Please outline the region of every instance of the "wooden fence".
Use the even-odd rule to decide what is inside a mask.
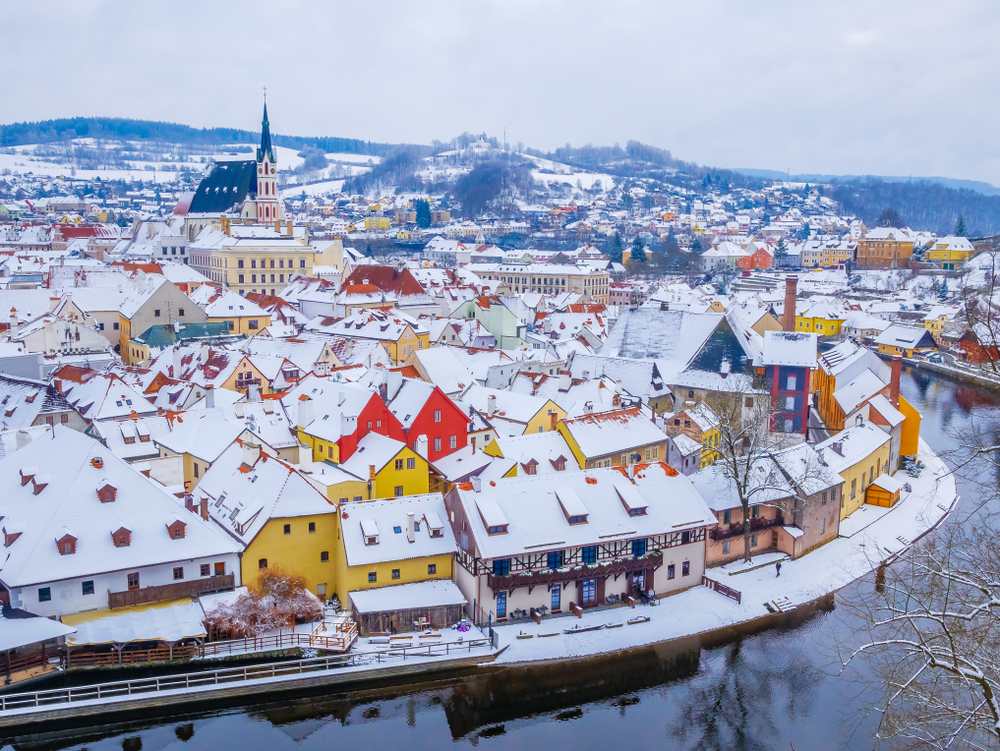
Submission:
[[[735,601],[741,604],[741,592],[735,589],[722,584],[703,575],[702,580],[702,584],[710,589],[714,590]]]

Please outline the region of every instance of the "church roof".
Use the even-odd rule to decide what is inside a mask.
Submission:
[[[190,205],[190,213],[224,213],[233,207],[244,202],[249,195],[255,197],[257,192],[256,171],[256,161],[227,161],[217,163],[199,185]]]
[[[269,123],[265,99],[263,111],[262,128],[261,144],[257,152],[257,162],[262,162],[266,154],[269,157],[271,164],[276,162],[270,134]]]

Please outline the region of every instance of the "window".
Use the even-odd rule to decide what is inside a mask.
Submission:
[[[139,588],[140,584],[140,578],[138,572],[133,572],[128,574],[127,578],[128,586],[129,590],[134,590]]]
[[[290,535],[291,531],[290,524],[284,524],[283,529],[283,533],[286,535]]]
[[[184,317],[185,313],[184,308],[179,308],[178,313],[179,317]]]
[[[785,396],[785,411],[795,411],[795,396]],[[786,432],[791,432],[790,430]]]
[[[564,563],[564,551],[552,551],[547,554],[547,562],[548,568],[553,570],[562,567]]]
[[[509,575],[511,558],[493,559],[493,574],[496,576],[505,576]]]
[[[757,547],[758,545],[758,535],[756,534],[752,534],[751,537],[751,547]]]
[[[183,567],[173,567],[173,580],[184,580],[184,571]]]
[[[690,564],[689,560],[682,563],[682,576],[689,576],[690,572]]]
[[[309,522],[308,525],[308,531],[310,534],[316,532],[316,523],[314,522]]]
[[[320,555],[320,558],[321,562],[329,562],[329,552],[327,551],[322,551]]]
[[[258,562],[258,570],[266,570],[268,567],[268,562],[266,558],[261,558]]]
[[[597,561],[598,549],[596,545],[594,546],[586,546],[581,549],[581,558],[583,563],[589,565],[594,565]]]
[[[497,618],[506,618],[507,597],[507,593],[505,589],[497,593],[496,600]]]
[[[300,268],[306,268],[306,263],[305,259],[300,259],[300,265],[299,263]]]
[[[251,259],[251,268],[257,268],[256,259]]]
[[[436,564],[428,564],[428,566],[427,571],[428,575],[436,575]]]
[[[582,582],[582,592],[581,599],[583,605],[591,605],[596,604],[596,579],[587,579]]]
[[[435,410],[434,413],[434,418],[433,418],[435,423],[440,423],[441,421],[441,410]]]
[[[826,505],[827,503],[827,491],[823,491],[821,498],[821,505]]]
[[[551,588],[551,610],[556,611],[560,610],[561,606],[561,585],[558,583]]]
[[[415,458],[411,457],[406,459],[406,468],[409,469],[415,469]]]
[[[400,579],[400,569],[392,569],[391,574],[391,579],[396,580]]]
[[[396,459],[394,463],[394,469],[398,471],[403,469],[404,465],[404,463],[403,459]]]
[[[759,518],[760,514],[760,505],[755,505],[751,507],[751,518]]]
[[[821,518],[820,521],[820,533],[823,534],[825,533],[826,525],[826,518]]]
[[[457,436],[452,434],[449,438],[449,449],[457,449]]]
[[[206,577],[210,576],[210,564],[200,564],[200,577]]]
[[[244,260],[242,259],[238,259],[237,263],[237,267],[240,268],[244,268]]]
[[[94,580],[89,580],[82,582],[82,596],[91,595],[95,594]]]
[[[160,317],[161,313],[160,309],[154,309],[154,317]]]
[[[852,479],[851,484],[851,496],[850,496],[852,500],[855,499],[856,495],[856,479]]]
[[[442,445],[442,443],[441,438],[435,438],[434,441],[433,445],[434,451],[441,451]]]
[[[39,603],[51,601],[51,587],[38,588],[38,599]]]
[[[634,558],[639,558],[645,555],[647,550],[647,539],[643,538],[644,539],[637,539],[632,541],[632,553]]]
[[[729,542],[728,540],[723,542],[723,555],[727,555],[730,553],[731,545],[730,540]]]
[[[723,524],[727,525],[731,524],[731,510],[727,510],[723,512]]]
[[[119,322],[114,322],[113,325],[113,330],[119,330]]]
[[[690,531],[683,531],[681,539],[682,544],[687,544],[691,542],[691,535]]]
[[[370,572],[368,575],[368,582],[371,583],[376,583],[377,581],[377,573],[375,572]]]
[[[238,283],[240,284],[244,284],[245,282],[245,278],[243,274],[239,274],[238,277]]]
[[[402,486],[395,486],[394,489],[394,496],[396,497],[400,497],[404,495],[404,487]]]
[[[797,383],[797,375],[787,375],[786,388],[788,390],[795,390]]]

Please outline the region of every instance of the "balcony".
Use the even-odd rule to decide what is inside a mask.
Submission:
[[[195,596],[203,594],[234,589],[235,583],[235,578],[233,574],[228,574],[187,581],[177,581],[170,584],[142,588],[120,592],[108,592],[109,609],[120,608],[161,601]]]
[[[541,569],[533,571],[526,570],[507,575],[496,575],[488,572],[487,579],[488,587],[495,592],[501,590],[511,590],[518,587],[534,587],[558,582],[577,581],[611,575],[626,574],[651,568],[659,568],[662,564],[662,552],[656,551],[639,558],[626,558],[589,565],[582,565],[557,569]]]
[[[260,387],[261,383],[261,378],[238,378],[235,382],[235,386],[237,390],[247,389],[249,386],[254,385]]]
[[[744,526],[742,521],[726,525],[720,525],[709,530],[709,537],[714,541],[720,541],[743,535]],[[782,526],[784,523],[783,517],[779,515],[774,518],[769,519],[760,517],[761,518],[750,519],[750,530],[751,534],[778,526]]]

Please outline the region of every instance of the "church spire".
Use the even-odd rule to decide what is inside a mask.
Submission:
[[[257,151],[257,161],[261,163],[266,155],[269,158],[272,164],[275,163],[275,158],[271,138],[266,103],[266,86],[264,92],[264,100],[262,124],[262,129],[261,144]]]

